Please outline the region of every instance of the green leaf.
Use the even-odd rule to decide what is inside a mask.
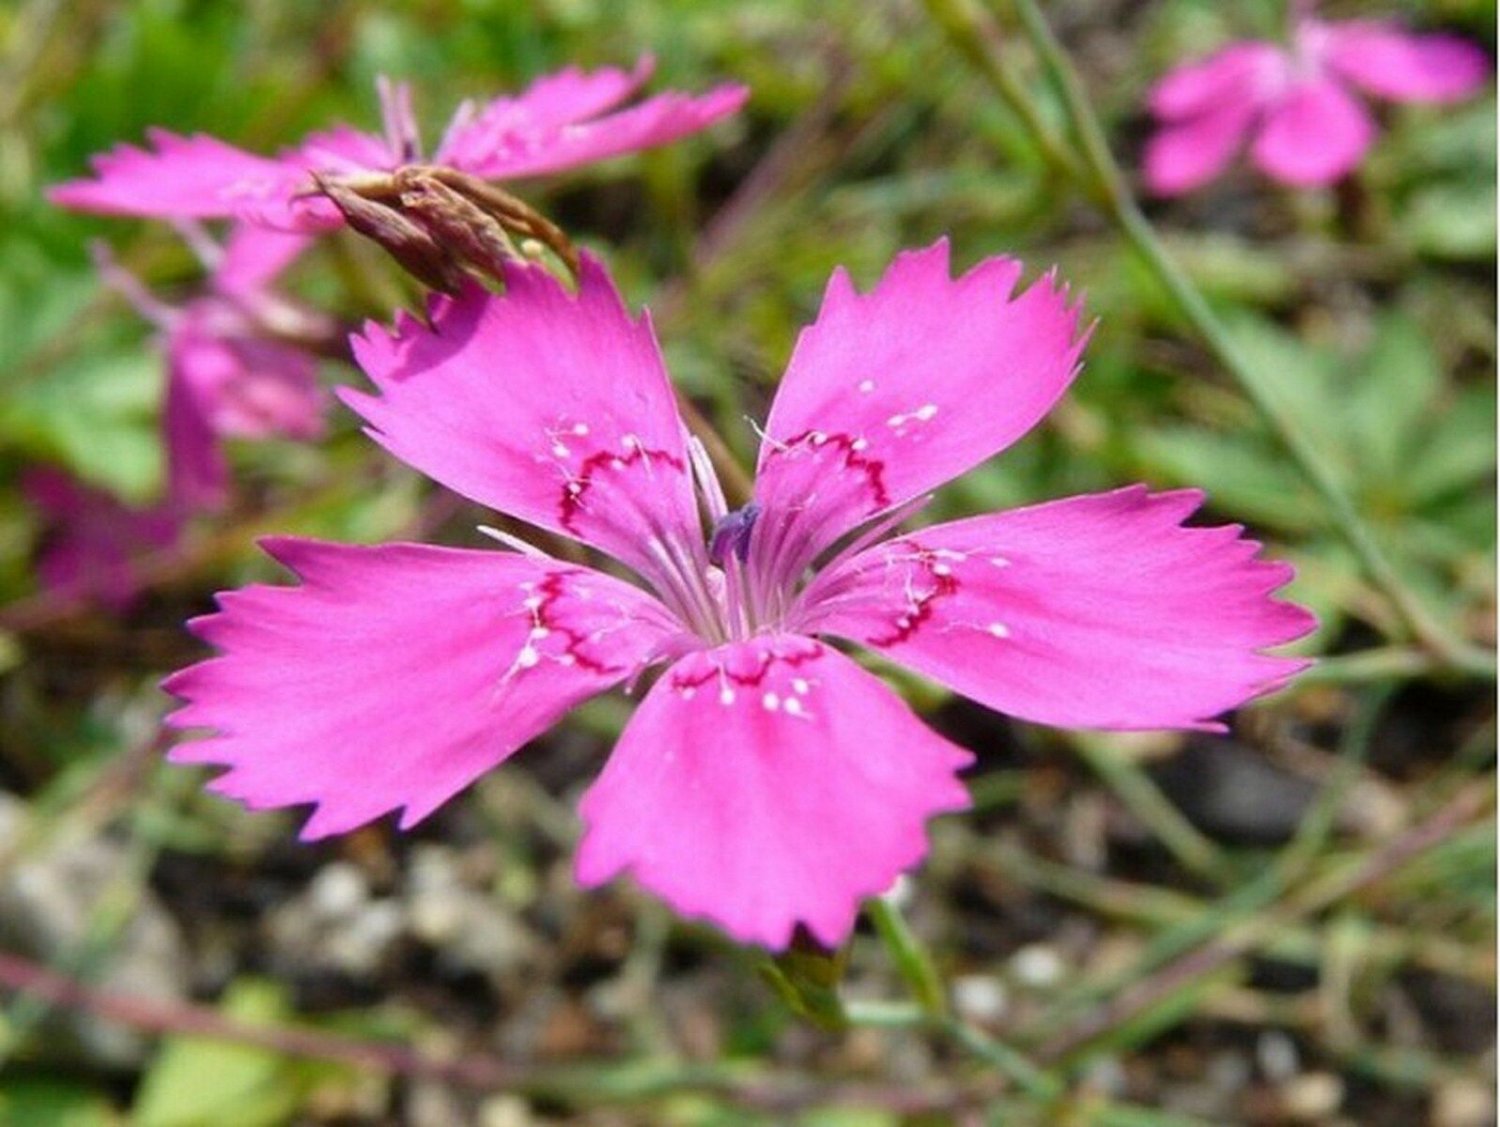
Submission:
[[[296,1110],[305,1083],[296,1063],[269,1050],[217,1040],[181,1036],[167,1039],[141,1083],[132,1118],[133,1127],[206,1127],[233,1122],[238,1127],[269,1127],[286,1122]],[[284,1020],[290,1008],[281,987],[265,981],[242,979],[231,985],[220,1008],[230,1018],[249,1023]]]
[[[1410,457],[1404,480],[1403,494],[1414,507],[1425,506],[1451,493],[1481,486],[1494,473],[1496,462],[1495,434],[1496,426],[1496,398],[1494,387],[1472,387],[1464,390],[1426,433],[1426,442]]]
[[[1283,460],[1275,456],[1268,443],[1248,435],[1222,435],[1195,428],[1183,427],[1157,430],[1139,438],[1139,452],[1153,475],[1168,478],[1177,483],[1204,488],[1215,508],[1286,531],[1304,532],[1319,528],[1324,522],[1321,510],[1298,476]]]
[[[1348,401],[1348,416],[1361,465],[1378,478],[1387,480],[1404,476],[1419,436],[1426,432],[1426,415],[1442,385],[1442,373],[1430,343],[1416,323],[1398,314],[1381,319],[1361,376],[1351,386]]]
[[[105,1097],[81,1084],[76,1078],[66,1080],[47,1077],[11,1077],[0,1081],[0,1123],[20,1125],[27,1127],[111,1127],[121,1122],[120,1118]]]

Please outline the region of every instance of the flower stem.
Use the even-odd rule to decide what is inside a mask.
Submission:
[[[1323,502],[1330,519],[1356,555],[1367,575],[1385,594],[1414,638],[1447,666],[1476,676],[1495,677],[1495,656],[1457,636],[1430,612],[1402,579],[1323,458],[1294,417],[1276,399],[1258,369],[1243,356],[1200,291],[1169,254],[1141,210],[1112,155],[1077,72],[1048,25],[1035,0],[1013,0],[1023,30],[1060,97],[1078,150],[1059,153],[1058,140],[996,46],[993,27],[983,15],[959,0],[925,0],[929,10],[955,44],[1020,117],[1047,158],[1081,187],[1106,213],[1237,384]]]
[[[912,931],[889,896],[872,897],[866,904],[865,908],[888,953],[911,990],[923,1013],[935,1021],[945,1020],[948,1010],[946,991],[930,955]]]

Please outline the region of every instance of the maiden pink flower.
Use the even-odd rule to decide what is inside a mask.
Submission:
[[[932,489],[1010,445],[1035,425],[1072,381],[1082,347],[1076,307],[1050,277],[1018,293],[1019,263],[993,258],[953,281],[945,243],[899,256],[868,295],[836,272],[816,322],[802,332],[766,424],[752,503],[731,513],[702,447],[686,435],[649,320],[631,318],[599,264],[585,257],[576,296],[536,267],[508,266],[504,297],[477,290],[432,300],[429,326],[404,315],[391,332],[372,326],[354,348],[379,394],[344,394],[389,452],[471,499],[604,552],[631,568],[642,585],[531,551],[480,551],[402,544],[360,548],[287,537],[264,546],[303,580],[299,587],[256,586],[226,595],[193,629],[222,652],[165,683],[184,703],[169,722],[212,734],[174,748],[175,761],[228,766],[211,786],[256,808],[315,803],[304,837],[343,832],[399,807],[406,828],[544,731],[580,701],[664,664],[583,803],[577,877],[592,886],[626,872],[684,914],[709,918],[741,941],[783,948],[799,923],[829,946],[847,937],[861,899],[881,892],[924,854],[927,817],[968,804],[955,773],[971,756],[924,726],[891,689],[824,639],[848,639],[994,708],[1045,724],[1102,728],[1217,727],[1211,718],[1281,684],[1304,663],[1258,652],[1304,635],[1311,616],[1270,596],[1291,577],[1234,527],[1183,527],[1202,495],[1131,487],[890,535]]]
[[[1145,181],[1154,195],[1173,196],[1189,192],[1219,175],[1249,137],[1251,162],[1272,178],[1297,186],[1329,185],[1356,168],[1375,138],[1376,124],[1350,88],[1395,102],[1450,103],[1467,97],[1483,84],[1491,67],[1479,47],[1447,34],[1412,34],[1390,21],[1366,20],[1330,23],[1305,15],[1295,21],[1290,48],[1263,40],[1233,43],[1205,60],[1176,68],[1156,83],[1148,104],[1161,126],[1148,143],[1145,155]]]
[[[433,154],[424,156],[406,83],[379,83],[384,129],[380,136],[343,126],[307,137],[300,145],[275,157],[257,156],[205,135],[185,137],[157,128],[149,131],[149,149],[124,145],[94,159],[95,177],[59,184],[48,193],[54,203],[79,210],[161,218],[243,218],[280,228],[309,229],[338,225],[342,216],[328,201],[313,196],[313,174],[355,180],[418,164],[440,165],[486,179],[538,176],[661,145],[701,130],[740,108],[748,94],[746,87],[725,84],[697,98],[673,92],[654,96],[624,110],[615,109],[648,79],[653,63],[645,58],[630,72],[608,67],[588,73],[571,67],[537,80],[518,96],[460,105]]]
[[[317,384],[317,356],[292,340],[328,335],[325,319],[286,301],[269,290],[272,282],[308,244],[309,237],[240,224],[222,249],[192,228],[185,228],[211,272],[202,293],[180,307],[169,306],[145,291],[136,280],[109,261],[103,263],[106,278],[162,331],[167,362],[167,388],[163,415],[169,500],[186,508],[216,508],[227,499],[230,469],[220,444],[223,438],[261,439],[276,436],[310,440],[322,434],[324,402]]]

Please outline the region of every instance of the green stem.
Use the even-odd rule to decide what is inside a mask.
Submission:
[[[948,1012],[946,992],[931,956],[909,927],[901,913],[887,896],[873,898],[866,902],[866,911],[889,954],[922,1010],[932,1020],[941,1021]]]
[[[1457,637],[1431,614],[1401,578],[1318,451],[1290,412],[1282,407],[1257,370],[1240,352],[1199,290],[1168,253],[1140,209],[1108,147],[1105,136],[1074,68],[1034,0],[1013,0],[1024,31],[1061,98],[1080,153],[1060,152],[1057,139],[995,45],[992,25],[961,0],[926,0],[929,11],[954,43],[1022,119],[1047,158],[1099,204],[1233,378],[1323,502],[1334,526],[1349,544],[1369,577],[1385,594],[1413,636],[1447,666],[1478,676],[1495,677],[1495,656]]]

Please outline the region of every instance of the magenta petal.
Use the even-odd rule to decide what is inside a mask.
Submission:
[[[41,587],[63,600],[93,600],[116,613],[127,611],[142,592],[142,560],[170,548],[177,540],[181,526],[179,517],[165,505],[143,510],[130,508],[111,495],[83,484],[61,471],[46,467],[32,467],[22,472],[20,485],[23,495],[39,511],[47,527],[43,545],[37,554],[36,573]]]
[[[631,72],[609,67],[587,72],[573,66],[535,80],[521,95],[496,98],[478,109],[470,102],[459,108],[433,160],[465,169],[479,168],[500,149],[512,146],[516,138],[543,133],[595,116],[628,98],[649,76],[654,66],[650,57],[643,57]]]
[[[747,87],[727,84],[695,97],[674,92],[658,95],[632,107],[590,121],[550,126],[528,124],[523,128],[512,127],[508,119],[500,129],[493,122],[482,132],[483,122],[463,131],[461,151],[456,143],[453,164],[478,176],[510,178],[551,174],[604,159],[659,146],[704,129],[738,110],[749,96]],[[455,155],[459,150],[465,154],[461,160]]]
[[[217,292],[238,297],[250,297],[270,284],[312,243],[313,237],[306,234],[284,232],[248,223],[236,224],[225,246],[223,257],[213,272],[212,285]]]
[[[256,156],[205,135],[183,137],[161,129],[148,130],[149,150],[123,144],[93,159],[95,178],[67,182],[49,189],[48,198],[57,205],[83,211],[165,218],[226,218],[284,203],[306,175],[293,163]]]
[[[173,748],[172,760],[228,766],[212,787],[255,808],[316,803],[302,834],[306,839],[343,832],[400,807],[405,829],[551,725],[575,704],[633,675],[674,627],[659,604],[635,588],[587,569],[502,552],[466,551],[408,544],[357,547],[286,538],[266,541],[264,547],[304,581],[297,587],[254,586],[219,596],[219,612],[193,621],[194,630],[221,654],[175,674],[163,686],[185,702],[168,720],[177,729],[207,728],[214,734]]]
[[[1145,148],[1144,169],[1146,184],[1152,194],[1163,197],[1174,196],[1193,190],[1218,176],[1235,155],[1256,113],[1254,104],[1247,101],[1230,101],[1190,119],[1163,126],[1152,135]]]
[[[968,794],[953,775],[971,757],[926,728],[888,687],[837,652],[809,638],[768,636],[686,656],[663,675],[637,710],[603,771],[580,805],[586,829],[576,860],[580,882],[596,886],[624,870],[683,914],[710,919],[739,941],[783,949],[800,922],[825,944],[836,947],[849,935],[861,900],[882,892],[926,852],[925,820],[935,813],[966,807]]]
[[[1443,34],[1413,34],[1398,25],[1381,21],[1354,21],[1319,26],[1327,66],[1371,94],[1395,101],[1444,103],[1460,100],[1477,91],[1489,77],[1492,65],[1482,48],[1459,37]]]
[[[1195,491],[1155,494],[1137,485],[928,528],[867,550],[818,580],[806,594],[799,629],[836,634],[862,643],[988,706],[1029,720],[1066,727],[1128,729],[1209,727],[1212,718],[1284,683],[1307,662],[1258,652],[1300,638],[1316,625],[1307,611],[1271,597],[1293,574],[1288,566],[1256,559],[1259,544],[1241,537],[1239,526],[1181,527],[1202,501]]]
[[[1252,144],[1251,153],[1255,165],[1273,178],[1298,186],[1320,186],[1334,183],[1356,167],[1374,139],[1375,127],[1368,113],[1344,87],[1332,80],[1314,80],[1291,86],[1270,110]]]
[[[990,258],[956,280],[950,277],[948,245],[945,239],[922,251],[901,253],[869,294],[858,294],[844,270],[832,275],[817,321],[802,331],[771,409],[759,458],[755,496],[764,514],[756,530],[758,557],[779,559],[783,574],[795,574],[822,548],[869,517],[926,492],[996,454],[1026,433],[1053,405],[1076,374],[1081,347],[1078,307],[1050,276],[1015,296],[1021,265],[1008,258]],[[795,549],[774,549],[773,538],[800,545]]]
[[[1285,53],[1271,44],[1257,41],[1232,44],[1204,60],[1178,67],[1157,80],[1148,97],[1149,110],[1161,121],[1178,121],[1225,109],[1231,105],[1254,106],[1286,67]]]
[[[167,466],[167,494],[171,501],[188,510],[217,510],[227,501],[229,492],[229,467],[211,420],[211,406],[205,399],[210,389],[200,389],[198,378],[183,370],[182,363],[186,361],[191,369],[199,359],[172,351],[183,347],[181,341],[176,345],[169,343],[169,372],[162,420]]]
[[[683,428],[649,319],[630,317],[600,264],[585,255],[576,297],[541,268],[509,267],[503,297],[474,288],[455,298],[434,299],[429,328],[410,316],[400,318],[393,334],[373,325],[353,342],[356,358],[381,394],[341,391],[344,400],[368,421],[371,435],[404,461],[465,496],[531,523],[593,544],[649,575],[660,575],[663,551],[703,552],[702,533],[688,469]]]
[[[400,155],[392,152],[389,143],[383,138],[343,124],[327,130],[308,135],[297,147],[297,159],[310,170],[334,174],[355,175],[366,172],[392,170],[402,162]]]

